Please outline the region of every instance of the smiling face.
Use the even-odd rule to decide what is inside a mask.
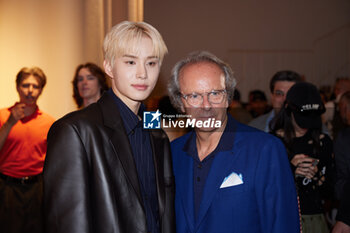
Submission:
[[[139,51],[132,51],[115,57],[113,66],[106,61],[104,63],[106,73],[112,78],[112,89],[115,94],[131,109],[149,96],[156,84],[160,69],[160,65],[159,58],[154,53],[152,41],[149,37],[144,36],[139,42],[137,49]]]
[[[225,95],[223,102],[216,104],[209,102],[207,93],[215,91],[225,90],[225,78],[223,73],[221,69],[215,64],[208,62],[201,62],[196,64],[192,64],[185,66],[181,72],[179,80],[181,94],[185,95],[194,94],[194,93],[203,95],[203,102],[198,107],[194,107],[189,104],[183,97],[182,102],[184,107],[183,111],[184,111],[193,118],[203,121],[207,120],[209,118],[214,118],[221,121],[223,126],[225,125],[227,117],[227,113],[228,101]],[[215,130],[215,128],[202,128],[198,130],[209,131]]]
[[[99,84],[98,78],[91,73],[88,68],[81,68],[78,74],[77,81],[77,86],[79,94],[83,99],[92,99],[99,100],[101,88]]]
[[[21,103],[25,103],[28,106],[36,105],[37,100],[40,95],[42,91],[42,88],[37,78],[32,75],[26,76],[28,77],[23,78],[19,85],[17,87],[17,91],[19,95],[20,101]]]

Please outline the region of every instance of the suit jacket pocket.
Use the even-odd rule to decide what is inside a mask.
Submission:
[[[220,195],[231,195],[240,194],[247,191],[247,186],[244,182],[243,184],[236,185],[228,187],[222,188],[219,189],[219,191]]]

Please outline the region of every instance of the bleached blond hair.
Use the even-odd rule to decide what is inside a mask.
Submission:
[[[154,55],[159,58],[160,65],[161,64],[165,55],[168,51],[164,41],[160,33],[151,25],[147,23],[143,22],[136,22],[124,21],[114,26],[105,37],[103,46],[104,50],[104,56],[106,61],[112,66],[114,65],[114,61],[116,56],[121,56],[132,53],[138,54],[140,41],[146,36],[152,40],[153,48]]]

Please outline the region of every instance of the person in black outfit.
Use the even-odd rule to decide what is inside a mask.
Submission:
[[[348,181],[344,186],[344,187],[339,209],[336,218],[337,221],[333,229],[332,233],[350,233],[350,198],[349,200],[350,194],[350,177]]]
[[[335,158],[336,166],[336,172],[337,176],[335,188],[336,197],[340,200],[340,205],[337,216],[336,218],[337,222],[334,227],[333,233],[350,233],[350,198],[349,200],[350,192],[350,131],[350,92],[345,92],[342,96],[339,102],[340,112],[341,117],[346,126],[342,131],[340,131],[334,145]]]
[[[149,130],[143,128],[142,118],[145,107],[142,103],[151,93],[157,81],[164,55],[167,51],[166,45],[158,31],[152,26],[143,22],[134,22],[124,21],[113,27],[106,36],[104,42],[105,59],[104,64],[105,71],[111,80],[112,88],[105,92],[99,100],[80,110],[68,114],[54,123],[48,134],[48,148],[44,171],[45,233],[143,233],[147,232],[158,233],[175,233],[175,213],[174,208],[175,186],[172,168],[169,140],[166,135],[161,129]]]
[[[331,195],[331,180],[333,172],[332,160],[332,142],[329,136],[322,133],[322,124],[321,115],[325,110],[321,98],[317,89],[313,84],[302,82],[292,86],[288,92],[284,105],[278,115],[272,120],[272,132],[283,140],[287,150],[292,170],[294,173],[300,204],[302,219],[302,227],[304,233],[328,233],[328,227],[324,217],[323,200]]]
[[[339,102],[340,109],[340,113],[343,121],[346,126],[347,127],[340,131],[336,140],[335,141],[334,146],[335,158],[336,168],[337,180],[336,178],[335,192],[337,199],[341,198],[344,186],[350,176],[350,117],[350,92],[346,92],[341,98]]]

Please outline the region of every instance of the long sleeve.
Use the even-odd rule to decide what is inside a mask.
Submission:
[[[56,122],[50,130],[48,136],[48,146],[47,155],[44,167],[44,195],[45,221],[45,232],[52,233],[73,233],[82,232],[87,233],[91,232],[91,225],[93,222],[90,218],[89,214],[90,204],[88,171],[89,167],[88,159],[82,142],[78,133],[72,125],[65,124],[64,122]]]
[[[256,198],[258,202],[261,226],[262,232],[271,233],[295,233],[300,232],[300,222],[296,190],[293,177],[286,152],[282,142],[276,140],[265,144],[265,146],[261,149],[261,153],[256,172]]]
[[[348,181],[344,186],[344,188],[342,196],[340,203],[340,207],[338,211],[336,219],[339,221],[341,221],[350,226],[350,198],[349,200],[350,192],[350,180],[348,180]]]
[[[343,189],[348,177],[350,176],[350,143],[349,145],[350,137],[350,129],[345,130],[347,131],[341,131],[343,132],[339,133],[338,137],[334,144],[335,161],[336,169],[336,179],[335,190],[336,198],[340,200],[343,190]]]

